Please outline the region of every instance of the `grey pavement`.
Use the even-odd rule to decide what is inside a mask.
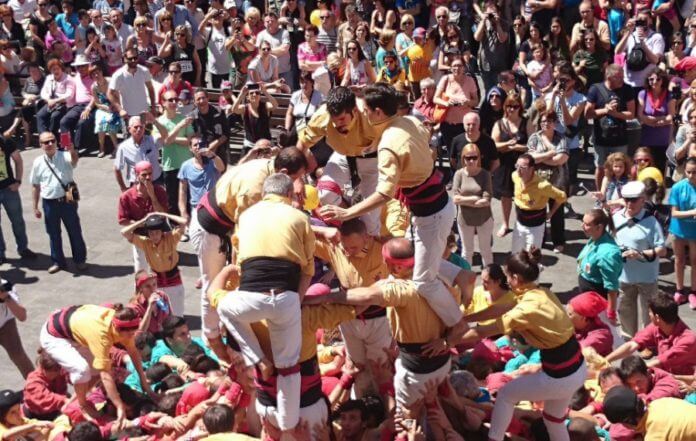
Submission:
[[[112,170],[112,161],[106,158],[100,159],[93,156],[82,157],[75,174],[82,198],[79,208],[88,254],[89,269],[83,273],[76,272],[70,258],[69,241],[64,233],[64,248],[69,264],[69,269],[50,276],[46,270],[50,265],[48,237],[45,231],[43,221],[35,218],[32,212],[31,193],[29,174],[33,160],[41,154],[40,149],[30,148],[22,152],[24,163],[23,185],[20,189],[31,249],[40,255],[35,261],[19,261],[9,222],[5,213],[0,214],[2,230],[6,241],[8,262],[0,267],[0,276],[16,283],[21,302],[28,309],[28,319],[19,328],[24,346],[30,358],[34,359],[38,346],[38,334],[48,314],[57,308],[67,305],[90,303],[127,302],[133,293],[133,276],[131,246],[120,236],[117,220],[117,204],[119,192]],[[549,249],[544,249],[543,263],[546,268],[541,277],[541,283],[552,283],[552,289],[563,301],[572,294],[576,286],[576,257],[586,241],[579,220],[567,219],[566,225],[568,242],[564,254],[555,254]],[[186,290],[186,313],[195,334],[199,332],[199,291],[193,287],[198,275],[197,262],[190,243],[180,245],[180,265]],[[0,364],[2,375],[0,379],[0,389],[23,387],[22,378],[3,350],[0,350]],[[510,249],[510,235],[502,239],[494,238],[495,261],[502,262]],[[664,289],[673,290],[673,271],[671,263],[663,261],[660,283]],[[572,207],[580,214],[593,206],[589,196],[576,196],[571,198]],[[680,310],[690,326],[696,326],[696,314],[690,311],[686,305]],[[499,220],[501,207],[494,201],[494,216]],[[497,221],[495,232],[501,223]]]

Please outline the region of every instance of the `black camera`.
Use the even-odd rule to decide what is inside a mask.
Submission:
[[[494,21],[495,19],[495,15],[492,13],[488,13],[487,15],[487,19],[491,21]]]
[[[559,82],[559,87],[562,91],[566,91],[567,86],[567,82],[566,79],[560,79]]]
[[[674,100],[680,100],[682,97],[682,90],[680,86],[678,85],[677,84],[675,88],[674,86],[670,91],[670,98]]]
[[[3,279],[0,284],[0,291],[6,292],[8,293],[13,290],[13,285],[12,283],[8,281]],[[0,299],[0,303],[4,303],[6,299]]]
[[[635,21],[635,25],[638,27],[645,27],[647,26],[647,22],[646,21],[642,19],[639,19]]]

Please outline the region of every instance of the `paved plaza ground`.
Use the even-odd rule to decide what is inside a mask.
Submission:
[[[36,219],[32,213],[31,192],[29,173],[34,159],[42,153],[39,149],[29,148],[22,152],[24,163],[23,184],[20,189],[31,249],[40,255],[35,261],[22,261],[18,259],[14,240],[6,213],[0,214],[2,229],[7,245],[7,262],[0,267],[0,276],[15,283],[22,303],[28,310],[28,320],[18,324],[23,343],[30,357],[34,359],[38,345],[38,334],[48,314],[59,307],[76,304],[114,302],[127,302],[133,293],[133,273],[131,247],[120,235],[117,219],[118,186],[114,177],[111,160],[92,156],[82,157],[75,174],[82,197],[79,208],[83,231],[88,250],[89,270],[78,274],[69,258],[69,269],[53,275],[46,273],[50,263],[48,237],[45,232],[43,220]],[[576,257],[586,242],[579,220],[567,219],[567,242],[564,254],[555,254],[549,249],[545,249],[543,262],[546,268],[541,277],[543,283],[552,283],[552,289],[565,301],[574,291],[576,284]],[[197,262],[190,243],[180,245],[180,265],[186,290],[186,313],[194,333],[200,333],[199,291],[193,287],[198,275]],[[0,350],[0,389],[22,387],[22,379],[4,351]],[[665,260],[661,266],[660,285],[671,292],[674,286],[673,265]],[[502,262],[510,248],[510,235],[502,239],[495,238],[494,248],[496,261]],[[577,196],[570,199],[577,212],[582,213],[593,206],[589,196]],[[686,320],[692,327],[696,325],[696,315],[686,306],[682,306],[681,311]],[[69,241],[64,233],[65,256],[70,257]],[[494,216],[500,217],[500,204],[494,202]],[[496,222],[495,232],[500,225]]]

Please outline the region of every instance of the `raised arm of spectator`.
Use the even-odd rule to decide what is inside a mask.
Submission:
[[[163,138],[163,143],[167,145],[175,143],[188,148],[189,141],[187,137],[180,137],[178,133],[193,122],[193,117],[187,116],[174,126],[165,138]]]
[[[278,107],[278,102],[275,97],[272,96],[269,92],[266,84],[260,84],[260,87],[262,92],[267,100],[266,105],[269,111],[271,111]]]
[[[234,114],[242,115],[244,111],[244,107],[248,91],[248,87],[245,83],[240,92],[235,99],[232,108],[231,112]]]
[[[131,243],[135,234],[135,230],[143,226],[149,217],[156,214],[155,212],[150,212],[145,217],[136,222],[130,224],[121,229],[121,235],[125,238]]]
[[[481,42],[485,36],[486,26],[484,19],[482,19],[478,24],[475,34],[474,33],[474,38],[477,42]]]

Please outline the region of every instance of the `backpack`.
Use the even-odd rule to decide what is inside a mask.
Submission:
[[[644,51],[638,42],[634,39],[635,44],[627,56],[626,61],[626,66],[632,71],[641,71],[647,67],[650,64]]]

